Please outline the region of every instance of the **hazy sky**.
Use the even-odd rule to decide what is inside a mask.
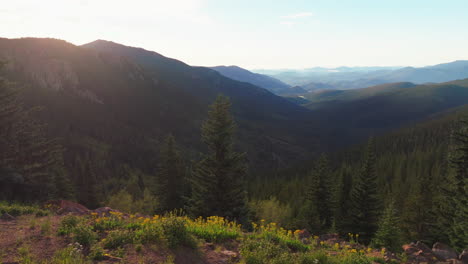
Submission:
[[[270,0],[2,0],[0,7],[0,37],[14,38],[21,37],[51,37],[63,39],[76,44],[83,44],[98,39],[104,39],[156,51],[166,56],[176,58],[192,65],[212,66],[217,65],[238,65],[249,69],[262,68],[301,68],[317,66],[365,66],[404,65],[421,66],[468,58],[468,0]]]

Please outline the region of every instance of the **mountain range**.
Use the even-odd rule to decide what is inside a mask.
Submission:
[[[63,139],[65,147],[75,154],[89,152],[93,155],[101,155],[103,162],[123,161],[136,164],[140,160],[148,161],[145,157],[148,153],[157,152],[157,147],[164,137],[172,133],[189,156],[196,159],[198,151],[204,150],[200,141],[200,127],[207,114],[208,106],[220,93],[229,96],[233,105],[232,110],[238,125],[238,148],[249,153],[249,161],[258,167],[282,164],[303,158],[314,148],[314,125],[308,117],[308,110],[255,85],[230,79],[211,69],[203,67],[192,67],[184,63],[144,49],[130,47],[107,41],[96,41],[79,47],[61,40],[24,38],[20,39],[0,39],[0,58],[7,61],[6,72],[9,78],[24,87],[23,92],[25,102],[31,106],[40,106],[44,108],[40,115],[49,125],[51,133]]]
[[[229,96],[232,103],[232,112],[237,123],[237,148],[248,153],[248,158],[253,169],[277,168],[308,159],[311,155],[363,141],[368,135],[378,134],[417,122],[468,103],[468,86],[466,80],[424,85],[406,82],[384,84],[368,88],[343,91],[328,87],[326,91],[306,92],[300,87],[285,88],[302,94],[298,96],[281,97],[259,86],[243,81],[233,80],[215,70],[204,67],[194,67],[155,52],[102,40],[79,46],[55,39],[24,38],[20,39],[0,39],[0,59],[7,61],[6,71],[7,77],[22,87],[23,98],[26,105],[44,107],[37,117],[49,124],[49,133],[61,138],[67,151],[67,163],[72,164],[77,156],[92,156],[102,161],[102,174],[111,174],[114,164],[126,164],[144,171],[154,167],[154,159],[158,154],[159,145],[168,134],[173,134],[188,159],[197,159],[198,153],[204,149],[200,139],[200,127],[207,114],[209,104],[220,94]],[[437,66],[448,71],[463,68],[464,62]],[[235,68],[234,72],[240,72],[244,76],[256,76],[256,80],[277,82],[269,78],[263,78]]]
[[[293,70],[275,71],[260,70],[258,73],[267,74],[284,82],[293,86],[299,85],[307,90],[316,90],[306,88],[321,85],[327,85],[335,89],[349,89],[362,88],[380,84],[398,82],[412,82],[417,84],[446,82],[454,80],[468,78],[468,61],[463,60],[423,67],[350,67],[328,68],[314,68],[303,70]]]

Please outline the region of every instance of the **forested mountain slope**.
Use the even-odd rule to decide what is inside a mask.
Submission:
[[[238,141],[237,148],[248,153],[248,157],[253,169],[269,166],[283,166],[290,161],[304,159],[314,145],[313,128],[307,116],[309,111],[254,85],[231,80],[210,69],[191,67],[181,62],[166,58],[156,53],[116,45],[130,52],[143,53],[140,57],[129,54],[118,54],[112,50],[104,51],[76,46],[61,40],[24,38],[20,39],[0,39],[0,59],[8,61],[3,73],[21,89],[21,96],[27,107],[38,106],[43,108],[36,116],[47,123],[49,136],[59,138],[65,148],[65,163],[75,179],[89,173],[91,169],[99,180],[126,174],[128,169],[151,174],[155,172],[160,143],[169,133],[173,134],[187,159],[196,159],[203,148],[200,142],[200,127],[210,104],[219,93],[230,97],[233,104],[233,111],[238,127]]]
[[[325,135],[335,135],[335,141],[328,141],[342,147],[345,142],[354,142],[371,134],[378,135],[386,131],[418,122],[433,115],[468,103],[468,79],[445,83],[413,86],[407,83],[388,85],[382,85],[360,90],[324,92],[324,96],[318,95],[311,99],[317,102],[306,102],[305,106],[313,110],[318,123],[327,125],[321,126],[328,131]]]

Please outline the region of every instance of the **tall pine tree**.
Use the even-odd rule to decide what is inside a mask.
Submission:
[[[383,247],[387,248],[395,252],[400,250],[403,241],[402,238],[402,232],[400,228],[400,221],[393,201],[391,201],[385,209],[379,222],[378,228],[372,241],[373,245],[378,248]]]
[[[441,194],[436,204],[437,222],[435,228],[443,231],[440,235],[445,241],[458,250],[464,250],[468,244],[468,226],[467,222],[468,216],[468,120],[462,120],[459,127],[452,137],[451,151],[449,159],[450,167],[447,173],[445,181],[441,188]]]
[[[246,204],[246,193],[244,183],[247,168],[245,161],[245,155],[242,153],[238,153],[233,150],[235,122],[230,112],[231,103],[227,97],[219,96],[211,107],[208,115],[208,119],[203,123],[202,130],[202,141],[206,144],[208,151],[196,165],[192,177],[192,192],[190,204],[190,211],[195,215],[205,216],[216,215],[225,217],[236,220],[243,223],[247,223],[248,211]]]
[[[185,171],[182,160],[176,146],[175,138],[170,134],[165,140],[160,153],[160,161],[158,165],[158,181],[156,194],[160,200],[160,211],[169,211],[175,209],[180,209],[184,207],[183,192],[184,177]]]
[[[328,159],[326,155],[322,154],[318,160],[316,165],[311,173],[309,187],[307,191],[305,205],[302,212],[306,224],[309,229],[316,233],[322,233],[328,231],[332,224],[333,216],[333,209],[334,207],[332,198],[332,189],[331,172],[329,168]]]
[[[367,146],[363,163],[360,172],[353,180],[353,187],[351,191],[350,201],[351,209],[350,207],[351,228],[352,232],[360,235],[361,241],[365,242],[369,242],[371,238],[377,229],[377,225],[381,208],[381,202],[378,195],[377,176],[375,166],[376,166],[375,145],[374,139],[370,138]]]

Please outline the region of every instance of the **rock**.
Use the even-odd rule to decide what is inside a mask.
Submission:
[[[421,250],[425,253],[430,253],[432,252],[431,248],[430,248],[425,244],[420,241],[417,241],[415,245],[415,246]]]
[[[451,259],[458,259],[458,255],[455,250],[444,244],[438,242],[434,244],[432,250],[433,253],[438,259],[443,261]]]
[[[92,211],[96,213],[100,216],[110,216],[112,211],[114,213],[119,213],[123,215],[120,211],[113,209],[109,207],[101,207],[96,209]]]
[[[464,264],[468,264],[468,249],[465,249],[460,255],[458,259]]]
[[[413,243],[409,244],[406,244],[402,246],[403,251],[408,255],[412,255],[420,251],[420,249],[416,247],[417,246]]]
[[[437,259],[430,248],[426,245],[423,243],[418,241],[417,243],[413,243],[407,244],[402,247],[409,260],[418,263],[434,263]]]
[[[9,221],[14,221],[16,218],[7,213],[4,213],[4,214],[0,216],[0,220]]]
[[[44,207],[51,210],[55,211],[58,215],[69,214],[84,215],[89,213],[90,211],[89,209],[82,205],[71,201],[63,200],[52,200],[54,201],[49,201],[45,203]]]
[[[224,250],[219,253],[221,254],[228,257],[230,261],[236,260],[238,258],[238,254],[235,252],[228,250]]]

